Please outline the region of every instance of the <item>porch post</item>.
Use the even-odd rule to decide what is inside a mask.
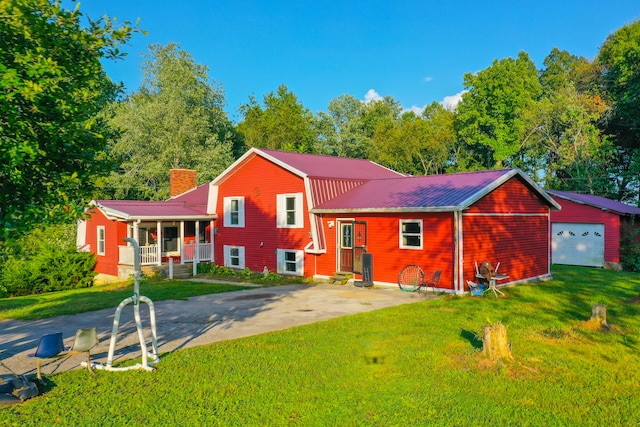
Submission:
[[[196,219],[195,224],[195,247],[194,258],[193,262],[196,263],[198,262],[195,260],[199,260],[199,245],[200,247],[199,238],[199,225],[200,221]]]
[[[135,220],[137,221],[133,221],[133,231],[132,235],[128,235],[128,237],[132,237],[134,239],[139,243],[139,224],[140,220]]]
[[[180,239],[179,243],[180,255],[181,259],[180,264],[184,264],[184,236],[184,221],[180,221],[179,239]]]
[[[215,265],[215,260],[214,241],[215,235],[214,220],[210,220],[210,235],[211,255],[211,263]]]
[[[159,219],[156,226],[157,230],[157,246],[158,254],[157,252],[158,257],[157,264],[159,267],[162,263],[162,223]]]

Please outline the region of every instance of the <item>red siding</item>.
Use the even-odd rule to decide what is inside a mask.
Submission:
[[[367,252],[373,254],[373,280],[378,282],[397,283],[397,277],[402,267],[408,264],[417,264],[427,272],[435,270],[443,270],[441,281],[441,287],[453,289],[454,242],[453,219],[453,213],[416,213],[399,216],[395,214],[379,214],[361,215],[354,217],[324,215],[322,220],[325,230],[327,242],[327,253],[317,260],[317,274],[324,275],[331,275],[337,270],[337,241],[339,229],[338,220],[353,220],[366,222],[368,238]],[[423,219],[424,234],[423,249],[400,249],[399,223],[401,219]],[[327,225],[327,221],[334,221],[334,227],[329,229]]]
[[[470,213],[523,213],[548,213],[548,206],[529,189],[525,183],[516,177],[511,179],[476,203],[466,211]]]
[[[303,250],[311,240],[309,236],[310,231],[309,214],[304,214],[304,228],[276,228],[276,201],[277,194],[297,193],[303,192],[304,213],[308,211],[303,179],[261,157],[255,156],[221,184],[218,192],[217,211],[219,218],[216,222],[218,233],[215,242],[215,257],[219,265],[224,264],[224,245],[244,246],[245,250],[245,266],[254,271],[262,271],[265,266],[272,271],[277,271],[276,249]],[[245,228],[224,228],[224,196],[244,196]],[[304,276],[314,275],[312,257],[305,254]]]
[[[90,245],[90,249],[92,253],[97,254],[97,226],[105,226],[105,255],[97,255],[97,264],[94,270],[99,273],[116,276],[118,275],[119,245],[125,245],[124,239],[127,235],[127,224],[121,222],[109,220],[98,209],[94,209],[88,212],[91,217],[87,220],[86,235],[86,243]]]
[[[544,275],[549,273],[548,240],[549,236],[547,216],[463,216],[463,279],[466,287],[466,280],[475,280],[475,271],[474,262],[480,263],[486,259],[495,266],[500,262],[499,272],[510,276],[508,281],[516,281]]]
[[[563,208],[559,211],[552,211],[550,220],[554,223],[581,223],[604,224],[605,238],[605,251],[604,256],[605,262],[620,263],[620,217],[617,213],[607,212],[595,207],[574,202],[558,197],[553,197]]]
[[[489,261],[495,266],[500,262],[499,272],[510,276],[508,281],[517,281],[549,274],[549,209],[545,201],[536,196],[520,178],[513,178],[505,183],[472,206],[463,214],[463,280],[466,287],[466,280],[475,280],[475,262]]]

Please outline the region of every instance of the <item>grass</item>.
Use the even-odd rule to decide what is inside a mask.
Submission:
[[[635,299],[640,291],[640,275],[574,267],[553,267],[554,281],[505,289],[506,298],[444,297],[293,328],[288,330],[177,351],[164,355],[156,371],[98,372],[93,376],[82,370],[50,375],[43,395],[0,412],[5,425],[98,425],[105,426],[148,425],[183,425],[242,426],[274,425],[329,426],[400,426],[413,425],[474,426],[485,425],[564,426],[638,425],[640,421],[639,307]],[[481,328],[499,320],[507,326],[515,362],[490,363],[481,354]],[[588,321],[594,303],[606,304],[609,330],[599,328]]]
[[[33,320],[116,307],[122,300],[133,295],[133,283],[123,282],[79,289],[18,297],[0,299],[0,319]],[[249,289],[247,286],[219,283],[212,283],[172,280],[144,279],[140,286],[140,293],[156,301],[171,299],[182,300],[194,296]]]

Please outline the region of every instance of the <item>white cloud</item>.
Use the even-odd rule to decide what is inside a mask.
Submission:
[[[430,82],[434,79],[432,77],[428,76],[426,77],[424,77],[423,81],[426,82]]]
[[[414,105],[407,109],[403,109],[402,113],[408,112],[412,112],[418,116],[421,116],[423,112],[426,107],[426,105],[422,107],[419,107]]]
[[[374,89],[369,89],[365,95],[365,103],[383,100],[383,97],[378,94]]]
[[[463,94],[468,91],[464,90],[452,96],[447,96],[441,101],[441,105],[446,109],[452,111],[456,109],[458,104],[462,99]]]

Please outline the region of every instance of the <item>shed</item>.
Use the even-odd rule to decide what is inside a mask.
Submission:
[[[551,232],[552,252],[552,263],[596,267],[618,270],[622,269],[621,260],[621,238],[625,235],[631,235],[635,230],[639,230],[640,208],[599,196],[569,192],[551,190],[547,191],[563,209],[551,213],[552,228]]]

